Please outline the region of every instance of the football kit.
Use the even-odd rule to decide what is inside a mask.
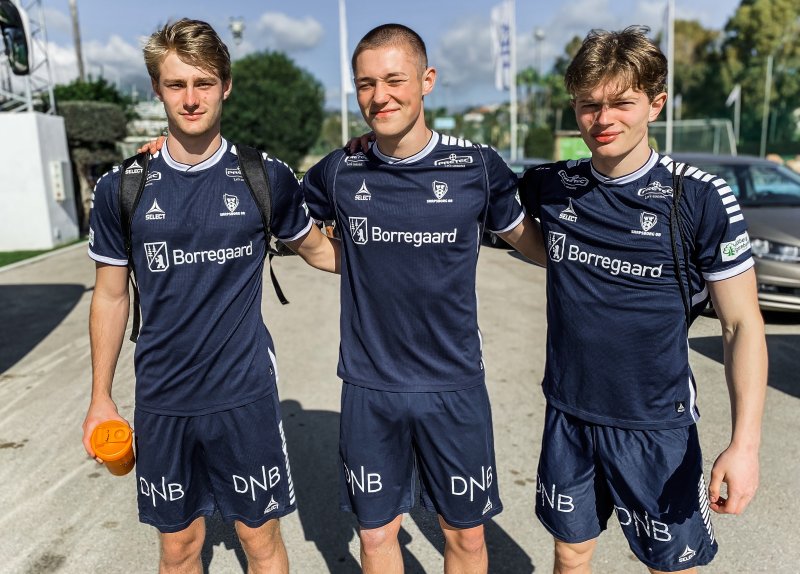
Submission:
[[[388,522],[405,510],[411,499],[407,452],[415,452],[417,463],[431,469],[441,487],[422,496],[423,505],[438,512],[452,525],[474,525],[501,510],[495,481],[487,486],[486,471],[495,467],[488,400],[480,413],[464,412],[483,432],[481,441],[458,434],[458,401],[442,399],[448,406],[452,429],[438,452],[416,442],[421,432],[446,433],[442,425],[423,431],[426,393],[447,393],[485,386],[475,287],[477,259],[483,228],[503,233],[517,226],[525,215],[517,197],[517,178],[493,150],[433,132],[429,143],[418,153],[402,160],[384,155],[375,144],[369,151],[348,156],[341,149],[330,154],[305,174],[303,184],[306,201],[315,220],[335,220],[342,231],[341,338],[338,375],[344,382],[340,449],[345,486],[352,486],[351,473],[361,468],[381,483],[381,491],[349,487],[342,507],[354,510],[363,526],[372,527]],[[472,477],[488,488],[486,497],[463,497],[457,477]],[[381,432],[364,433],[364,428],[402,426],[401,439],[389,449],[380,441]],[[401,420],[372,420],[384,409],[406,413]],[[383,496],[394,490],[403,492],[400,496]],[[419,472],[424,492],[428,480]],[[411,401],[405,408],[394,401]],[[404,399],[387,395],[408,394]]]
[[[261,214],[240,172],[235,148],[222,138],[218,151],[198,165],[181,164],[170,157],[167,145],[150,159],[143,193],[131,220],[132,264],[139,290],[143,323],[135,351],[136,414],[190,419],[194,436],[203,436],[202,425],[219,428],[214,416],[263,400],[276,393],[277,368],[272,340],[261,315],[262,277],[266,245]],[[136,425],[137,445],[161,449],[154,453],[138,452],[140,460],[153,460],[153,466],[137,464],[137,473],[146,471],[149,476],[139,476],[140,507],[147,502],[146,484],[175,484],[188,500],[200,500],[200,494],[191,492],[187,476],[169,476],[165,473],[197,464],[194,449],[182,449],[176,434],[160,437],[151,433],[167,428],[150,417],[151,425]],[[99,179],[93,197],[88,255],[98,263],[122,266],[129,264],[119,221],[119,167]],[[277,238],[288,241],[303,237],[312,226],[296,177],[284,163],[264,155],[265,167],[271,184],[273,203],[271,230]],[[252,456],[269,456],[263,467],[281,466],[280,482],[290,483],[288,464],[280,441],[272,440],[270,451]],[[152,516],[147,520],[168,532],[200,510],[184,503],[185,513],[173,513],[165,508],[162,518]],[[227,492],[214,491],[215,497],[245,497],[229,479]],[[276,515],[295,507],[287,488]],[[255,507],[251,521],[274,517]],[[165,464],[171,455],[182,460],[181,466]],[[246,475],[231,467],[229,474]],[[142,169],[136,163],[127,169]]]
[[[589,159],[552,163],[527,170],[519,190],[525,207],[540,220],[548,254],[547,292],[548,318],[547,358],[542,386],[549,406],[538,483],[537,507],[539,518],[559,539],[577,543],[597,536],[614,507],[624,527],[624,512],[650,526],[624,529],[634,553],[646,564],[660,570],[678,570],[709,562],[716,550],[705,490],[697,488],[703,482],[702,460],[693,424],[699,419],[695,382],[688,360],[687,314],[680,291],[690,296],[691,317],[695,317],[708,301],[707,283],[737,276],[753,266],[747,229],[737,199],[724,180],[693,167],[675,163],[671,158],[652,152],[644,166],[629,175],[610,179],[595,170]],[[675,169],[683,175],[683,191],[672,226]],[[602,462],[585,473],[579,457],[594,451]],[[576,480],[567,457],[576,441],[586,450],[576,449],[573,470],[581,469],[583,481]],[[679,498],[693,501],[689,510],[674,511]],[[631,444],[639,444],[639,458],[630,456]],[[594,481],[605,486],[586,497]],[[662,436],[661,451],[653,447]]]

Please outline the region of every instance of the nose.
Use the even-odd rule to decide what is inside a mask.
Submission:
[[[610,108],[607,104],[603,104],[596,113],[595,120],[595,124],[606,124],[611,123],[609,116]]]
[[[183,104],[185,109],[193,109],[198,107],[199,103],[198,92],[191,86],[187,86],[184,95],[184,100]]]
[[[373,94],[373,102],[377,104],[382,104],[388,102],[389,98],[388,96],[389,90],[384,82],[380,81],[376,82]]]

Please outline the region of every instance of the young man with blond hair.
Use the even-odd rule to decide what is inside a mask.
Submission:
[[[483,227],[493,230],[531,257],[536,257],[534,224],[518,203],[516,177],[493,150],[434,132],[425,123],[423,98],[433,90],[437,71],[428,65],[424,41],[412,30],[394,23],[371,29],[358,44],[351,59],[358,101],[363,117],[376,136],[371,149],[352,155],[337,149],[308,171],[302,185],[313,218],[336,221],[342,232],[341,346],[338,373],[343,381],[340,444],[342,479],[341,508],[354,512],[358,520],[363,572],[370,574],[394,574],[404,571],[398,537],[402,517],[420,498],[423,507],[438,514],[445,540],[444,569],[447,573],[485,573],[489,566],[482,525],[502,510],[497,483],[490,407],[485,383],[475,288],[477,258]]]
[[[236,148],[220,135],[222,104],[233,90],[228,49],[206,22],[184,19],[165,25],[150,37],[143,51],[155,93],[164,104],[170,134],[162,150],[151,155],[141,198],[130,222],[130,259],[126,249],[119,204],[120,170],[115,168],[97,183],[92,211],[89,254],[97,266],[90,318],[93,378],[91,403],[83,425],[85,450],[92,456],[91,433],[100,422],[111,419],[123,420],[111,396],[112,381],[127,322],[129,305],[128,264],[134,269],[141,300],[143,323],[135,354],[136,404],[134,418],[139,518],[159,529],[161,544],[160,573],[202,573],[200,555],[205,535],[204,517],[218,510],[225,520],[233,521],[252,572],[288,573],[288,561],[277,520],[296,508],[276,385],[278,378],[274,347],[261,315],[262,275],[267,246],[261,212],[242,175]],[[263,153],[263,166],[272,190],[271,232],[315,267],[333,272],[337,269],[337,243],[326,238],[310,221],[296,177],[284,163]]]
[[[586,38],[564,77],[583,139],[591,151],[591,159],[565,161],[533,168],[526,173],[519,188],[524,206],[540,220],[548,252],[548,339],[543,389],[548,402],[538,474],[536,513],[555,539],[555,573],[588,573],[597,538],[614,512],[634,554],[653,572],[691,571],[711,561],[718,549],[709,511],[738,514],[748,505],[758,485],[758,451],[767,373],[766,345],[747,230],[737,199],[724,180],[655,152],[648,143],[648,123],[655,120],[667,101],[665,86],[668,61],[639,26],[617,32],[593,31]],[[688,328],[711,297],[721,325],[732,416],[732,439],[715,461],[707,489],[697,432],[696,382],[689,365]]]

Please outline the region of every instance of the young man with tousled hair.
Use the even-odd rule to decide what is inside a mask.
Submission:
[[[448,573],[486,573],[489,565],[482,524],[502,510],[497,484],[490,407],[485,383],[475,288],[477,255],[484,225],[533,259],[545,260],[533,219],[526,216],[516,196],[518,180],[494,150],[434,132],[424,122],[424,97],[433,91],[437,71],[428,65],[424,42],[411,28],[389,23],[369,31],[354,50],[352,65],[358,102],[364,119],[375,134],[374,146],[350,156],[342,150],[334,151],[307,172],[303,181],[305,198],[315,220],[335,220],[342,231],[341,341],[338,374],[343,381],[340,444],[342,471],[342,508],[354,512],[359,522],[362,569],[369,574],[394,574],[404,571],[398,536],[402,518],[420,498],[423,507],[437,513],[445,538],[444,571]]]
[[[134,417],[139,518],[160,530],[160,573],[201,573],[200,555],[205,535],[205,517],[217,510],[234,525],[248,560],[248,572],[288,573],[288,560],[277,520],[296,508],[276,385],[278,378],[274,347],[261,315],[262,275],[267,246],[261,213],[242,176],[236,148],[220,135],[222,106],[232,89],[229,50],[206,22],[184,19],[166,25],[150,37],[143,51],[155,93],[164,104],[170,134],[161,151],[151,154],[141,199],[130,220],[131,261],[126,252],[119,207],[120,169],[107,173],[96,185],[91,221],[89,254],[98,267],[90,314],[93,381],[91,403],[83,425],[85,450],[94,457],[90,436],[97,424],[110,419],[123,420],[111,396],[112,381],[127,322],[129,309],[128,264],[134,269],[140,295],[143,324],[135,353],[136,403]],[[288,166],[262,153],[272,197],[271,232],[312,265],[334,273],[338,268],[338,243],[323,236],[309,218],[298,181]]]
[[[634,554],[652,572],[694,571],[712,560],[718,548],[709,512],[739,514],[747,507],[758,485],[758,452],[767,376],[766,346],[747,229],[736,197],[724,180],[655,152],[648,143],[648,123],[655,120],[666,103],[667,60],[640,26],[618,32],[591,31],[568,68],[565,79],[582,137],[591,151],[591,159],[565,161],[531,168],[524,176],[519,191],[528,212],[540,219],[548,257],[547,290],[548,329],[547,356],[543,385],[547,406],[537,481],[536,515],[555,538],[555,573],[588,573],[597,538],[614,512]],[[731,403],[732,429],[731,443],[714,462],[707,488],[697,432],[696,384],[689,363],[688,328],[710,298],[721,324],[725,369]]]

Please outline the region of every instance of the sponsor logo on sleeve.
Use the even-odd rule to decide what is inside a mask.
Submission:
[[[750,249],[750,241],[748,233],[746,231],[733,240],[733,241],[721,243],[720,247],[722,259],[725,262],[735,260],[740,255]]]

